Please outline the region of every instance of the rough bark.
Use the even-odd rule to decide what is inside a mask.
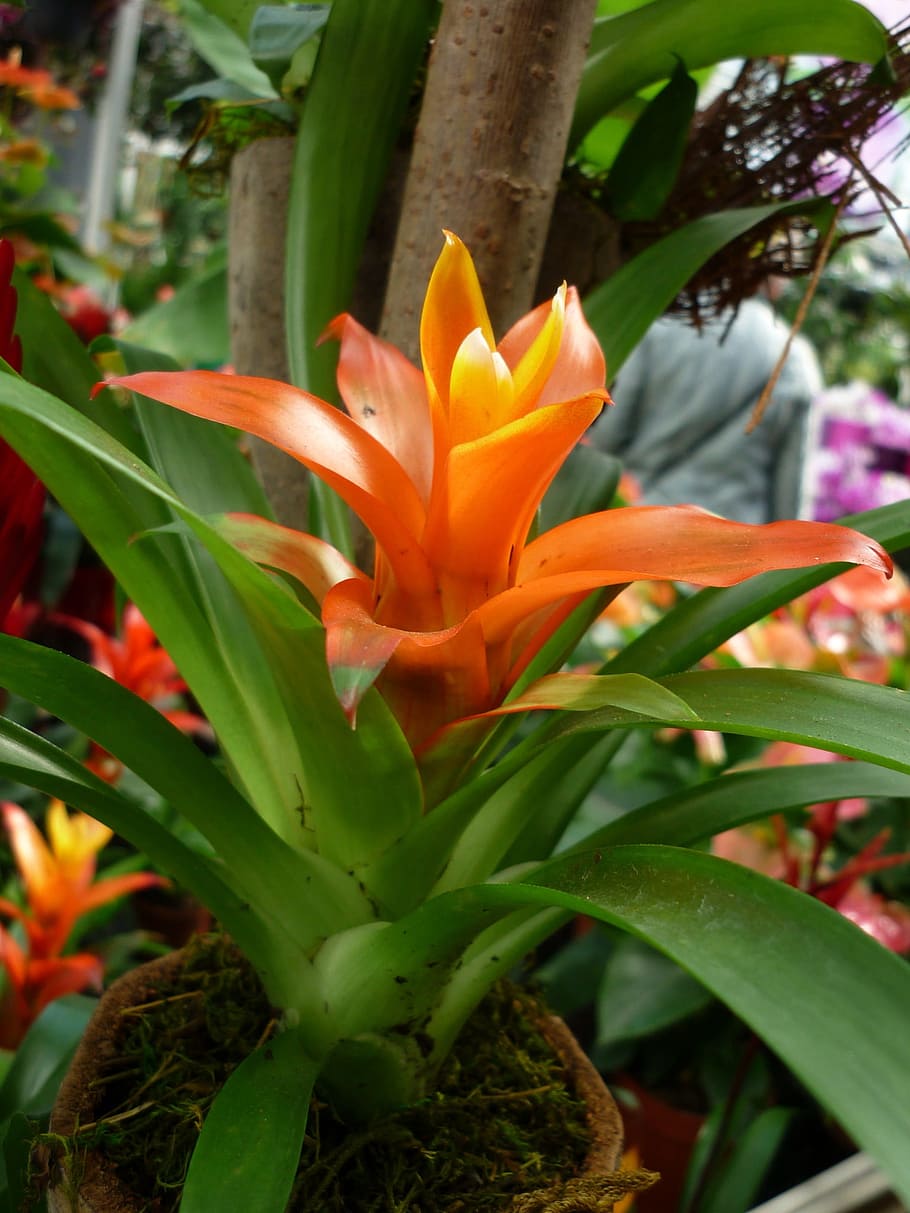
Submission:
[[[229,227],[229,309],[232,362],[238,373],[289,381],[289,371],[286,354],[284,306],[284,269],[289,190],[294,141],[291,136],[254,141],[235,156],[232,164]],[[249,438],[252,462],[279,521],[297,529],[307,530],[307,472],[296,460],[259,439]]]
[[[471,249],[486,294],[494,330],[500,333],[529,307],[533,299],[557,187],[564,160],[571,116],[594,16],[595,0],[446,0],[431,60],[388,285],[382,328],[383,335],[415,358],[420,304],[431,268],[440,248],[442,227],[455,231]]]

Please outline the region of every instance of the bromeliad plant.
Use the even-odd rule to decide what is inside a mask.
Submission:
[[[61,800],[51,800],[46,815],[47,841],[26,811],[12,802],[0,802],[0,816],[8,836],[24,893],[23,904],[0,896],[0,915],[21,927],[23,939],[16,939],[9,928],[0,924],[0,967],[4,988],[0,997],[0,1049],[12,1049],[19,1045],[30,1025],[50,1002],[67,994],[101,985],[105,967],[101,958],[89,952],[63,953],[78,918],[129,893],[167,883],[158,875],[141,871],[95,880],[96,856],[111,838],[112,830],[84,813],[70,815]]]
[[[131,419],[112,390],[87,403],[82,363],[64,381],[71,405],[10,374],[0,386],[0,428],[75,518],[170,653],[217,734],[228,775],[149,705],[90,667],[11,638],[0,638],[0,682],[81,729],[140,776],[201,832],[210,850],[192,850],[129,799],[10,721],[0,721],[0,771],[63,796],[119,830],[206,903],[255,964],[282,1019],[282,1032],[237,1069],[211,1110],[191,1165],[181,1209],[211,1208],[219,1184],[230,1184],[229,1204],[281,1210],[291,1186],[314,1084],[352,1122],[425,1096],[450,1045],[490,984],[568,917],[580,910],[633,931],[675,958],[754,1026],[909,1193],[910,1177],[900,1119],[910,1052],[903,1023],[910,979],[903,965],[827,907],[764,877],[687,846],[723,828],[821,797],[906,791],[910,760],[903,693],[834,677],[766,670],[675,673],[776,604],[830,575],[829,562],[863,564],[887,576],[891,563],[879,543],[846,527],[798,522],[744,527],[687,507],[615,509],[568,520],[535,535],[537,508],[561,465],[606,402],[603,358],[571,289],[521,320],[496,347],[468,252],[449,235],[429,285],[421,326],[422,374],[344,315],[329,327],[340,346],[338,381],[348,416],[298,388],[239,376],[141,369],[142,354],[120,347],[128,372],[110,386],[135,392]],[[657,723],[807,741],[866,761],[819,766],[808,787],[789,772],[771,772],[754,799],[707,783],[673,803],[631,813],[554,859],[559,838],[626,730]],[[371,576],[321,540],[276,526],[232,436],[238,427],[284,448],[327,482],[366,522],[377,543]],[[716,588],[686,601],[596,675],[557,672],[593,610],[635,578],[679,579]],[[882,541],[907,543],[910,518],[893,508],[863,520]],[[873,1040],[852,1021],[858,983],[880,1028]]]

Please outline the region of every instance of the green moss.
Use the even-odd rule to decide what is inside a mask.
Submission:
[[[314,1099],[290,1211],[302,1213],[454,1213],[458,1210],[503,1210],[512,1195],[547,1186],[576,1172],[588,1147],[583,1105],[564,1089],[561,1065],[527,1019],[538,1005],[518,987],[502,983],[491,993],[463,1031],[431,1098],[350,1133],[326,1104]],[[254,973],[237,952],[219,941],[193,945],[188,965],[158,999],[128,1015],[117,1067],[101,1079],[101,1100],[93,1126],[85,1126],[72,1143],[79,1151],[101,1145],[128,1186],[148,1195],[148,1213],[171,1213],[177,1209],[187,1163],[212,1100],[233,1069],[275,1027],[272,1014]]]
[[[465,1208],[464,1196],[471,1192],[471,1210],[503,1210],[510,1196],[551,1183],[578,1169],[589,1145],[582,1104],[564,1089],[560,1064],[526,1017],[540,1006],[518,988],[501,982],[467,1024],[441,1074],[436,1094],[422,1103],[379,1120],[361,1133],[349,1134],[326,1106],[315,1103],[292,1201],[292,1213],[446,1213]]]

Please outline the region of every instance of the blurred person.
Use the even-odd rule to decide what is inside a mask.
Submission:
[[[590,434],[592,445],[619,458],[640,484],[643,504],[696,504],[727,518],[754,524],[798,516],[809,407],[823,385],[819,363],[810,344],[797,335],[760,422],[750,434],[746,432],[753,410],[784,349],[790,331],[763,296],[744,301],[732,319],[729,313],[703,323],[701,330],[666,316],[654,323],[619,372],[612,389],[614,406],[604,411]],[[768,282],[767,296],[779,294],[777,280]]]

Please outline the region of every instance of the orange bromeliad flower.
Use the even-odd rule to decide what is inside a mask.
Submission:
[[[888,575],[891,560],[872,540],[838,526],[799,522],[752,526],[725,521],[694,507],[629,507],[577,518],[531,540],[537,508],[559,467],[607,402],[604,357],[583,316],[576,290],[562,287],[551,302],[528,313],[496,346],[472,260],[462,243],[449,233],[428,287],[420,328],[422,372],[346,314],[333,321],[326,334],[340,341],[338,384],[348,415],[300,389],[269,380],[208,372],[140,373],[111,381],[191,413],[254,433],[294,456],[337,491],[371,530],[377,546],[372,578],[319,539],[250,516],[233,517],[224,524],[229,537],[258,563],[294,575],[318,601],[326,629],[328,661],[340,701],[352,719],[359,699],[374,680],[416,751],[425,751],[445,725],[496,709],[534,655],[587,593],[643,578],[723,586],[766,570],[838,561],[867,564]]]
[[[10,53],[5,60],[0,60],[0,87],[10,87],[16,89],[25,98],[40,108],[57,110],[81,108],[81,100],[71,89],[56,83],[50,73],[44,69],[24,67],[21,62],[21,50],[16,49]]]
[[[27,910],[4,898],[0,898],[0,911],[20,921],[27,932],[33,956],[50,957],[60,953],[77,918],[94,909],[130,892],[168,883],[155,873],[131,873],[95,881],[96,856],[112,837],[113,831],[90,816],[81,812],[70,815],[61,801],[53,799],[48,806],[46,821],[47,841],[27,813],[19,806],[10,802],[0,803],[0,810],[25,891]]]
[[[83,812],[70,815],[61,801],[51,801],[46,819],[47,842],[26,811],[12,802],[0,802],[0,810],[24,889],[25,907],[0,896],[0,912],[22,924],[27,946],[23,948],[4,927],[0,925],[0,967],[6,970],[8,987],[0,1002],[0,1048],[15,1048],[33,1020],[48,1003],[65,994],[100,985],[103,974],[102,960],[88,953],[60,955],[76,920],[86,913],[128,893],[168,882],[154,873],[133,873],[95,881],[96,856],[112,836],[112,831]]]

